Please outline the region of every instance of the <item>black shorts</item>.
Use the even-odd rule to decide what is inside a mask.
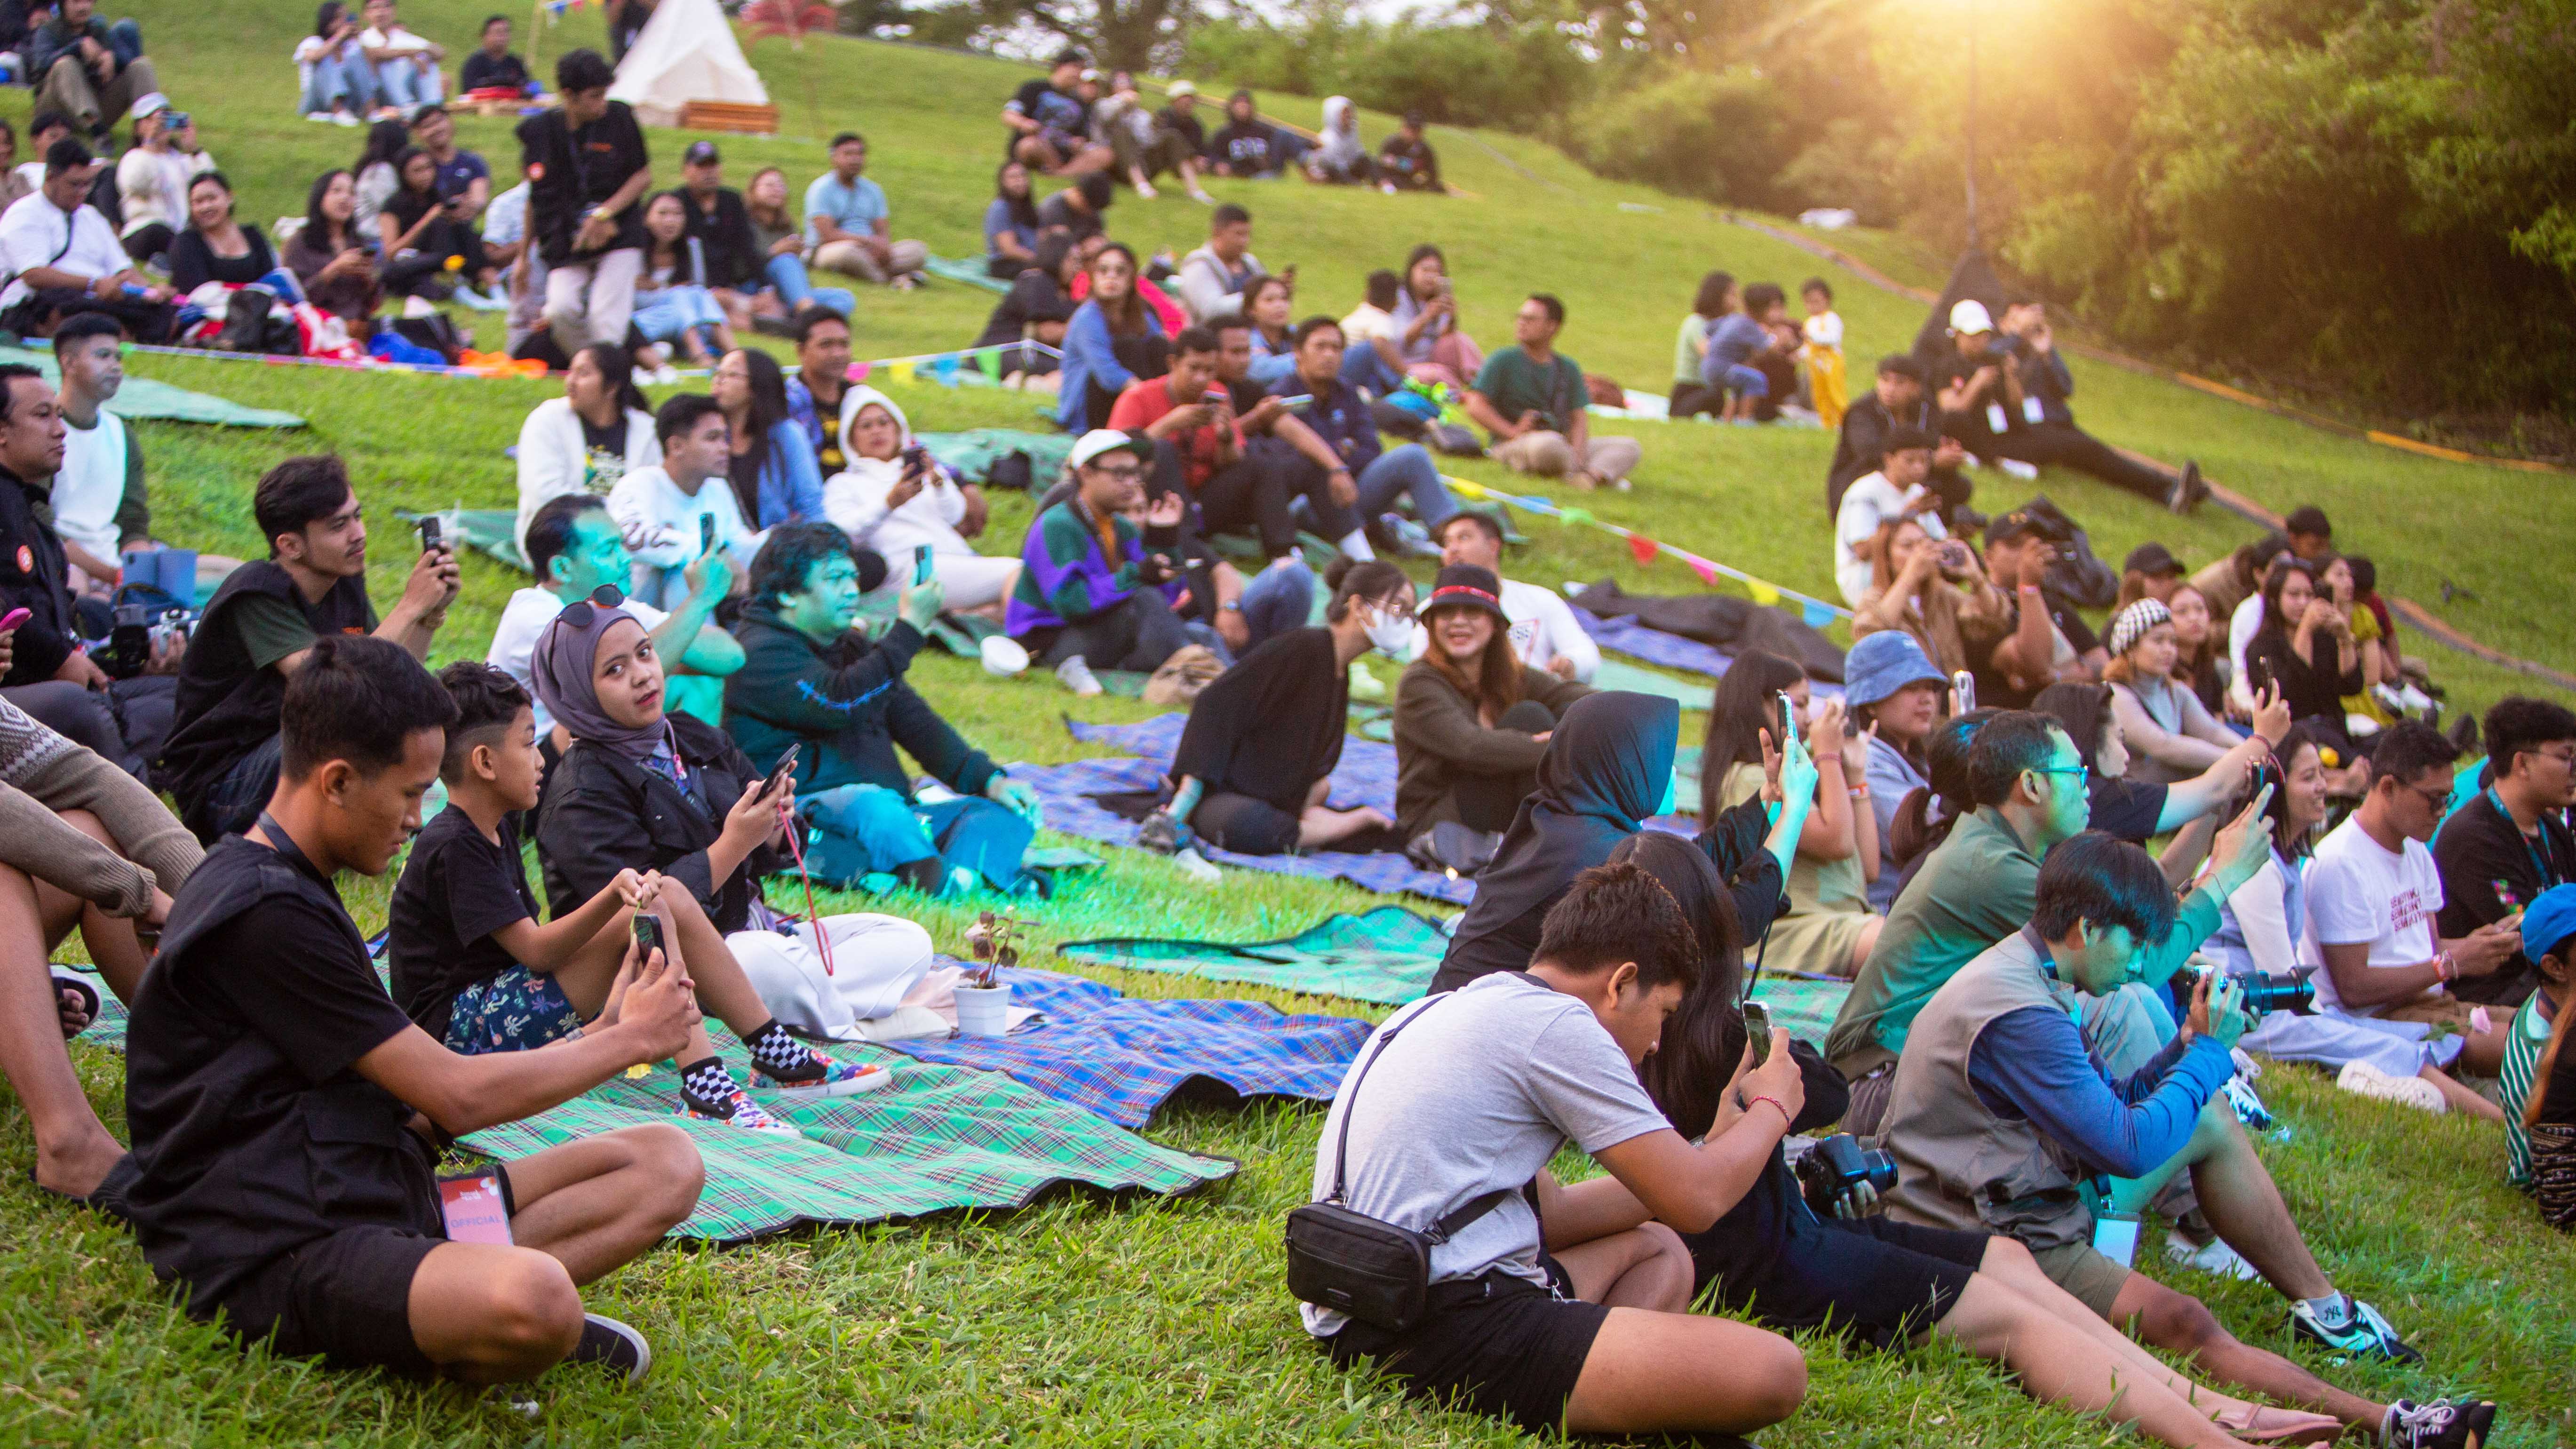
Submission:
[[[1875,1216],[1854,1221],[1815,1219],[1816,1231],[1794,1233],[1786,1240],[1769,1273],[1751,1281],[1733,1275],[1720,1282],[1719,1300],[1732,1310],[1749,1313],[1768,1326],[1790,1332],[1829,1323],[1838,1330],[1882,1347],[1900,1344],[1934,1325],[1952,1309],[1983,1257],[1991,1235],[1926,1227]]]
[[[1607,1306],[1559,1296],[1526,1280],[1495,1269],[1477,1278],[1434,1285],[1425,1319],[1400,1335],[1354,1320],[1319,1344],[1336,1366],[1349,1370],[1365,1360],[1402,1379],[1406,1393],[1444,1406],[1504,1419],[1535,1435],[1558,1430],[1588,1353],[1609,1311]]]
[[[435,1378],[435,1367],[416,1344],[408,1316],[408,1292],[423,1258],[446,1240],[404,1228],[372,1224],[349,1227],[307,1244],[244,1277],[219,1305],[224,1310],[227,1330],[247,1343],[267,1340],[272,1354],[288,1358],[320,1357],[333,1369],[384,1368],[417,1378]]]

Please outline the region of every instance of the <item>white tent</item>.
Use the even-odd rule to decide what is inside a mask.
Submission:
[[[770,97],[756,71],[750,66],[716,0],[659,0],[654,12],[618,66],[609,97],[629,104],[643,123],[670,127],[679,124],[684,107],[691,102],[719,102],[766,106]]]

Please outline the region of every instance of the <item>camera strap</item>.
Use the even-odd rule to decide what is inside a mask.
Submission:
[[[1383,1033],[1358,1071],[1343,1102],[1343,1120],[1336,1135],[1333,1182],[1324,1201],[1340,1205],[1345,1199],[1347,1139],[1358,1093],[1370,1069],[1397,1036],[1453,992],[1431,998],[1402,1022]],[[1423,1230],[1423,1236],[1435,1243],[1446,1243],[1457,1233],[1518,1193],[1512,1189],[1496,1189],[1470,1200]]]

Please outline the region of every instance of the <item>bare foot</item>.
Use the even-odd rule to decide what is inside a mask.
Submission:
[[[39,1144],[35,1178],[41,1188],[72,1197],[84,1198],[94,1192],[118,1161],[126,1155],[126,1149],[93,1120],[80,1142],[56,1148]]]

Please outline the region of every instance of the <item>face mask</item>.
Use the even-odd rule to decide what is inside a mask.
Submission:
[[[1410,647],[1413,627],[1412,621],[1398,617],[1388,611],[1372,607],[1372,621],[1367,625],[1366,636],[1373,647],[1391,658],[1401,660]]]

